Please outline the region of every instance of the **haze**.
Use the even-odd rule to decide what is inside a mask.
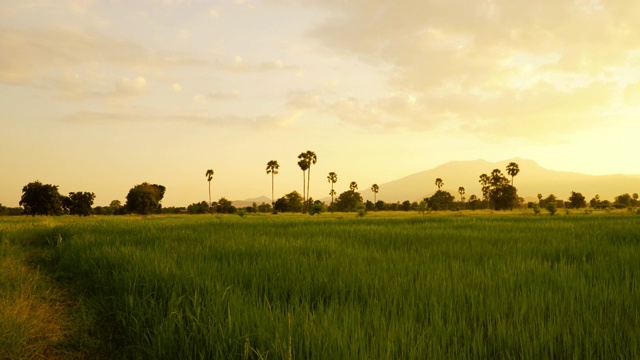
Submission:
[[[207,199],[206,169],[213,169],[212,198],[241,199],[270,194],[272,178],[264,172],[268,160],[278,160],[281,172],[276,176],[276,197],[301,188],[301,172],[296,163],[299,152],[314,150],[319,158],[311,173],[311,197],[322,198],[328,195],[327,172],[338,173],[338,194],[354,180],[364,189],[455,160],[528,158],[549,169],[591,174],[640,173],[638,146],[640,102],[640,2],[630,1],[464,0],[272,1],[50,1],[4,1],[0,3],[0,166],[0,203],[9,207],[18,205],[22,186],[36,180],[61,186],[59,192],[95,191],[97,206],[124,199],[131,186],[147,181],[167,186],[164,206],[184,206]]]

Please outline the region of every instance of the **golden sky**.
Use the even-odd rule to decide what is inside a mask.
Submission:
[[[327,172],[338,173],[337,192],[343,192],[353,180],[364,189],[454,160],[530,158],[547,168],[593,174],[640,173],[638,138],[640,131],[640,2],[584,0],[475,0],[394,0],[134,1],[29,0],[0,2],[0,170],[0,204],[17,207],[23,185],[35,180],[60,186],[60,192],[95,191],[97,206],[124,199],[131,186],[146,181],[167,186],[164,206],[185,206],[208,198],[205,170],[214,169],[213,198],[241,199],[270,194],[271,178],[264,172],[268,160],[277,160],[281,167],[276,179],[276,196],[302,188],[296,155],[307,150],[316,151],[318,162],[311,170],[311,197],[322,198],[328,195]]]

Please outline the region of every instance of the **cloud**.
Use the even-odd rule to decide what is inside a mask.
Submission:
[[[284,64],[281,60],[272,61],[268,61],[257,63],[250,63],[246,62],[239,56],[235,56],[234,60],[230,62],[218,62],[217,64],[219,69],[226,71],[240,73],[259,73],[263,72],[286,71],[296,71],[301,70],[299,66]]]
[[[639,48],[640,28],[634,25],[640,20],[640,3],[588,1],[529,1],[491,0],[470,2],[465,0],[385,0],[359,1],[315,0],[312,5],[325,12],[327,18],[309,32],[309,36],[340,55],[355,57],[368,64],[388,71],[388,84],[399,93],[411,94],[414,103],[405,102],[399,97],[362,102],[353,97],[346,97],[328,106],[333,114],[354,124],[381,123],[385,116],[398,121],[397,127],[420,128],[436,124],[457,124],[462,130],[484,134],[492,132],[506,136],[539,137],[544,126],[553,126],[565,132],[598,127],[603,122],[594,117],[605,108],[612,106],[621,95],[611,76],[619,69],[625,67]]]
[[[240,94],[239,91],[233,90],[235,91],[223,92],[208,93],[205,95],[199,94],[194,97],[194,101],[201,104],[207,104],[205,103],[213,102],[238,98]]]
[[[80,67],[90,68],[95,67],[154,68],[166,68],[180,66],[206,66],[206,61],[179,53],[152,51],[132,42],[123,40],[97,33],[65,28],[52,28],[25,30],[20,29],[1,28],[0,33],[0,53],[13,55],[0,57],[0,82],[15,84],[35,84],[40,77],[53,73],[71,70],[76,71]]]
[[[218,18],[220,16],[219,11],[215,8],[210,8],[208,11],[208,16],[211,18]]]
[[[118,80],[115,84],[115,89],[118,94],[130,96],[131,95],[140,95],[144,93],[146,89],[146,81],[143,77],[139,76],[134,79],[122,78]]]
[[[177,83],[173,83],[171,87],[171,91],[175,93],[179,93],[182,92],[182,87]]]

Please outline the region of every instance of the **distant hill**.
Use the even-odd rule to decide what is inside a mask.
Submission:
[[[271,198],[269,198],[265,196],[261,196],[259,197],[246,199],[244,200],[233,200],[231,204],[237,208],[238,208],[250,206],[255,202],[258,206],[259,205],[263,203],[271,204]]]
[[[453,161],[429,170],[410,175],[387,183],[379,184],[380,189],[377,198],[386,202],[394,202],[407,200],[418,201],[433,194],[437,189],[435,182],[435,178],[441,178],[444,183],[442,190],[448,191],[459,200],[458,187],[465,187],[465,198],[471,195],[482,196],[481,187],[478,181],[481,174],[490,174],[493,169],[499,169],[508,177],[505,169],[508,163],[515,162],[519,165],[520,173],[513,179],[519,195],[529,201],[536,199],[539,193],[545,197],[552,194],[561,199],[568,199],[572,191],[580,192],[589,200],[599,193],[601,200],[613,200],[615,196],[626,193],[640,193],[640,175],[603,175],[599,176],[550,170],[542,167],[532,160],[516,158],[495,162],[489,162],[484,160],[462,161]],[[373,200],[373,194],[368,189],[360,192],[365,200]]]

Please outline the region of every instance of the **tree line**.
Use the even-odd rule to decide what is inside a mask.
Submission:
[[[102,215],[181,213],[195,214],[216,213],[229,214],[295,212],[307,213],[313,215],[325,212],[356,212],[361,215],[369,211],[410,211],[479,210],[483,209],[506,210],[528,207],[538,214],[542,208],[553,214],[560,208],[584,208],[588,206],[595,209],[622,208],[639,206],[638,194],[622,194],[615,197],[614,201],[603,200],[597,195],[588,202],[581,193],[572,191],[567,201],[562,200],[551,194],[544,198],[542,194],[538,194],[538,202],[530,202],[526,204],[524,199],[518,196],[517,189],[514,185],[514,178],[520,171],[518,164],[511,161],[506,168],[506,175],[499,169],[494,169],[490,174],[481,174],[478,180],[481,186],[482,197],[478,197],[474,194],[466,198],[466,188],[458,187],[458,199],[450,193],[441,189],[444,185],[444,179],[435,178],[436,193],[419,202],[406,200],[402,202],[388,203],[376,198],[381,189],[376,183],[370,186],[375,201],[364,201],[359,191],[357,182],[351,181],[348,189],[338,195],[334,186],[338,181],[338,173],[329,171],[327,178],[330,187],[329,194],[332,201],[328,204],[310,197],[311,166],[317,164],[318,156],[311,150],[298,154],[298,165],[302,172],[302,194],[295,190],[277,199],[275,197],[275,177],[278,173],[280,166],[276,160],[267,161],[266,173],[271,176],[271,188],[272,202],[238,208],[223,196],[217,201],[211,201],[211,185],[214,175],[213,169],[207,169],[205,175],[208,185],[208,201],[195,202],[185,207],[175,207],[163,208],[161,202],[166,191],[164,186],[145,182],[132,187],[127,194],[125,205],[115,199],[106,207],[92,207],[95,196],[94,192],[78,191],[63,195],[59,194],[57,185],[46,184],[36,181],[24,186],[19,204],[22,208],[8,208],[0,205],[0,215],[59,215],[66,214],[84,216],[95,214]]]

